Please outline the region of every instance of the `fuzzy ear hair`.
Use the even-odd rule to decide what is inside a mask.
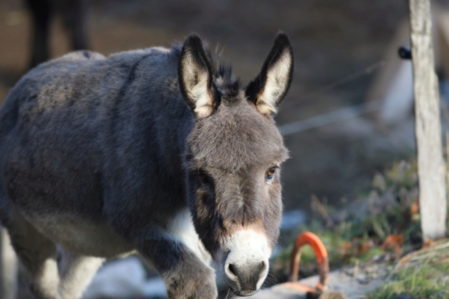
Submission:
[[[203,118],[212,114],[214,109],[215,103],[214,95],[212,87],[212,79],[211,68],[201,40],[197,35],[190,35],[184,43],[179,64],[178,74],[181,91],[187,103],[195,114],[197,118]]]
[[[260,113],[267,115],[271,115],[277,112],[277,106],[282,100],[289,88],[293,71],[293,51],[286,33],[279,33],[276,38],[273,46],[268,56],[265,61],[261,71],[257,77],[250,83],[246,89],[246,95],[248,99],[255,104]]]

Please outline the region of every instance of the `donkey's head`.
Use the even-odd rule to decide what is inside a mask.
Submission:
[[[281,198],[280,165],[287,157],[287,151],[273,119],[277,106],[284,96],[290,84],[293,66],[293,56],[290,44],[286,35],[279,33],[259,75],[245,89],[241,89],[228,68],[221,68],[217,71],[209,55],[204,49],[199,37],[191,36],[184,42],[179,65],[179,77],[181,90],[196,119],[194,127],[188,138],[188,164],[190,172],[189,181],[195,195],[189,202],[196,231],[207,249],[218,261],[223,263],[227,281],[237,294],[249,295],[260,288],[268,273],[269,257],[278,237],[282,206]]]

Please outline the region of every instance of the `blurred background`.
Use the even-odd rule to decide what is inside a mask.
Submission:
[[[258,72],[277,32],[281,30],[288,34],[292,42],[296,61],[292,86],[280,109],[276,119],[284,135],[291,158],[286,162],[283,170],[285,214],[283,226],[286,230],[300,225],[312,217],[320,217],[320,207],[335,209],[346,206],[357,199],[372,186],[373,178],[396,161],[409,160],[415,155],[415,143],[413,131],[412,79],[410,62],[399,58],[397,53],[400,46],[408,46],[408,3],[404,0],[383,0],[371,1],[349,0],[193,0],[186,1],[166,0],[100,0],[78,1],[82,6],[73,6],[75,1],[40,1],[0,0],[0,102],[4,99],[9,89],[37,58],[32,56],[33,34],[37,31],[30,12],[31,3],[53,7],[54,18],[46,17],[50,21],[49,46],[51,57],[57,57],[77,46],[72,37],[75,27],[85,26],[81,46],[105,54],[132,49],[156,46],[169,46],[184,39],[190,32],[196,32],[207,40],[211,49],[217,49],[223,61],[231,63],[236,73],[244,84],[248,83]],[[437,38],[437,67],[441,76],[442,100],[448,98],[449,88],[445,80],[447,64],[444,55],[447,44],[446,11],[449,1],[433,1],[435,13],[443,19],[436,22],[437,33],[443,35]]]
[[[299,123],[300,129],[285,137],[292,158],[284,165],[285,201],[287,208],[307,209],[310,196],[314,194],[336,204],[343,198],[347,198],[360,187],[368,182],[373,173],[393,159],[410,154],[413,146],[413,140],[409,138],[407,129],[401,127],[402,132],[392,132],[398,128],[385,127],[383,123],[365,122],[356,117],[351,117],[351,111],[341,111],[335,115],[325,116],[330,112],[343,108],[356,107],[370,101],[370,93],[376,76],[385,66],[385,58],[389,51],[397,52],[398,45],[392,48],[391,44],[408,11],[406,1],[378,0],[370,3],[354,0],[335,1],[323,0],[240,1],[236,0],[201,0],[183,1],[167,0],[163,1],[151,0],[85,0],[86,40],[90,49],[106,54],[125,50],[155,46],[167,46],[182,41],[190,32],[196,32],[208,40],[210,48],[219,50],[223,60],[232,64],[236,73],[245,84],[257,74],[277,32],[281,29],[290,36],[295,52],[295,70],[293,83],[277,117],[278,125],[282,125],[324,115],[324,119],[315,123]],[[25,1],[15,0],[0,0],[0,99],[4,98],[8,90],[27,69],[31,59],[33,25]],[[55,17],[51,22],[49,42],[52,57],[57,57],[71,50],[70,32],[65,25],[62,3],[71,1],[43,1],[27,1],[49,3],[55,10]]]

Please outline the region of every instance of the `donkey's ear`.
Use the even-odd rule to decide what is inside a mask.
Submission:
[[[255,104],[260,113],[266,115],[270,115],[277,112],[277,106],[281,101],[285,95],[290,85],[293,69],[293,52],[287,35],[283,33],[279,33],[275,39],[273,47],[265,61],[261,71],[257,77],[250,83],[246,89],[246,97]]]
[[[203,118],[212,114],[214,109],[215,103],[214,95],[212,87],[212,79],[211,68],[201,40],[197,35],[190,35],[184,43],[179,64],[179,81],[181,91],[187,103],[195,114],[197,118]]]

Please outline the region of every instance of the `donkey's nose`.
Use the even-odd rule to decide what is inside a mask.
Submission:
[[[258,284],[262,277],[267,267],[267,265],[265,261],[255,263],[251,264],[239,265],[232,263],[228,264],[225,271],[228,278],[236,283],[239,287],[239,295],[248,296],[255,292],[258,288]]]

